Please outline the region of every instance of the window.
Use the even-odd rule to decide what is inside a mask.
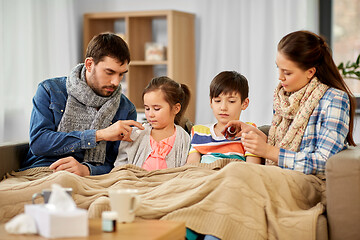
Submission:
[[[333,56],[334,60],[337,65],[341,62],[347,63],[348,61],[355,62],[360,53],[360,0],[333,0],[333,13],[332,36],[332,44]],[[350,88],[357,98],[360,98],[360,79],[345,79]]]

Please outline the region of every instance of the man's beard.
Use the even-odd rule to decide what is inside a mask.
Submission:
[[[92,84],[88,86],[96,93],[96,94],[102,97],[108,97],[112,95],[113,93],[117,88],[116,86],[112,85],[108,86],[104,86],[100,87],[95,84],[98,83],[96,75],[96,69],[94,69],[94,72],[90,75],[89,79]],[[111,92],[109,92],[105,89],[110,88],[114,90]]]

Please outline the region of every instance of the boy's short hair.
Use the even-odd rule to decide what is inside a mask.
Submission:
[[[122,38],[115,34],[111,33],[101,33],[101,34],[94,36],[88,44],[86,53],[85,58],[89,57],[93,58],[94,63],[97,64],[101,61],[107,56],[115,59],[122,64],[126,63],[130,64],[130,52],[127,44]]]
[[[239,93],[241,97],[241,101],[244,101],[248,96],[249,89],[247,80],[244,76],[239,73],[235,71],[224,71],[219,73],[219,74],[215,76],[210,85],[210,98],[212,99],[219,96],[221,94]]]

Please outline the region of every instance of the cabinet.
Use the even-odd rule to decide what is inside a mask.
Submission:
[[[84,14],[83,44],[85,55],[87,45],[93,36],[103,32],[112,32],[118,34],[122,34],[129,46],[131,59],[129,66],[129,71],[124,80],[123,84],[124,93],[135,105],[138,112],[144,112],[142,97],[142,91],[151,79],[164,74],[178,82],[186,84],[190,88],[191,94],[191,98],[185,116],[194,122],[195,118],[196,79],[195,60],[195,38],[194,23],[195,17],[193,14],[171,10],[163,10],[159,11],[122,12],[90,13]],[[145,60],[145,45],[149,42],[159,42],[166,46],[165,56],[164,60]]]

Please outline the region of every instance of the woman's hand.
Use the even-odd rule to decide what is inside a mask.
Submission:
[[[229,121],[222,132],[222,133],[225,137],[226,130],[227,132],[228,127],[232,127],[232,131],[233,129],[235,133],[235,137],[242,137],[243,132],[244,133],[248,133],[251,131],[255,132],[256,133],[262,138],[263,138],[266,143],[267,139],[267,136],[260,130],[252,125],[245,123],[239,120],[232,120],[230,121]]]
[[[264,158],[269,159],[275,162],[278,162],[278,157],[280,149],[274,146],[269,145],[263,137],[263,136],[259,135],[258,132],[252,131],[250,131],[246,133],[242,133],[241,137],[242,143],[244,147],[245,150],[253,154]]]
[[[225,127],[222,131],[221,133],[225,136],[227,136],[227,132],[228,128],[231,128],[232,133],[234,136],[232,137],[241,137],[242,132],[246,131],[250,131],[253,126],[251,126],[245,123],[238,120],[232,120],[228,122]],[[245,126],[248,125],[249,127]]]

